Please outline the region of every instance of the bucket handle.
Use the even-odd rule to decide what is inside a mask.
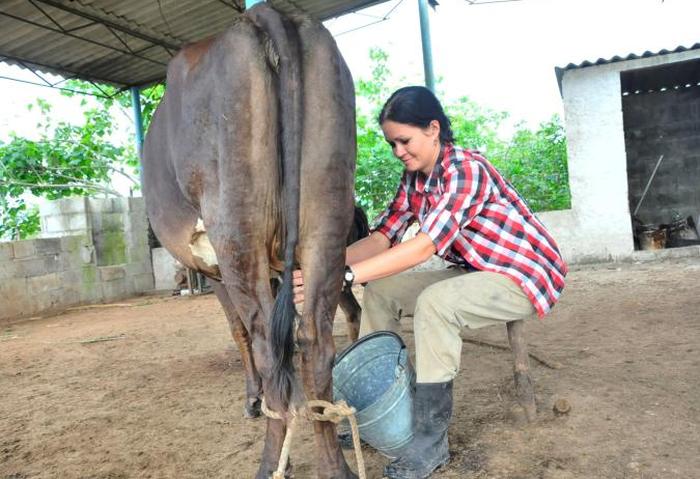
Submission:
[[[395,369],[395,378],[398,378],[402,374],[406,367],[402,364],[402,358],[406,363],[408,360],[408,350],[405,344],[402,344],[398,356],[397,363]]]

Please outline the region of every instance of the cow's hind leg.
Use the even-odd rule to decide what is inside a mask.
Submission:
[[[272,311],[273,300],[269,277],[269,268],[265,243],[247,221],[247,215],[240,214],[235,219],[225,206],[220,212],[224,218],[232,222],[224,225],[215,222],[209,230],[209,235],[213,246],[220,260],[219,265],[226,293],[227,303],[232,305],[248,336],[252,349],[252,362],[259,375],[264,393],[272,389],[272,355],[268,339],[269,335],[269,326],[268,321]],[[284,420],[268,418],[262,458],[256,477],[258,479],[269,479],[277,468],[284,438],[286,433],[286,424]],[[267,407],[272,411],[284,411],[283,405],[276,403],[274,398],[265,393]]]
[[[302,356],[302,370],[304,387],[308,399],[318,399],[332,402],[332,368],[336,352],[332,335],[334,314],[339,295],[342,267],[330,268],[326,264],[342,264],[342,258],[336,258],[330,262],[323,261],[321,257],[324,252],[314,248],[302,255],[302,270],[304,274],[304,292],[305,296],[303,316],[298,333],[298,339]],[[346,463],[337,440],[337,431],[334,423],[326,421],[315,421],[313,425],[319,458],[318,477],[324,479],[344,479],[356,477]]]
[[[347,331],[348,338],[352,343],[358,339],[361,319],[361,307],[359,304],[352,291],[343,290],[340,295],[339,305],[346,317]]]
[[[246,387],[246,398],[243,415],[247,418],[254,418],[259,417],[261,413],[262,385],[260,376],[258,373],[253,359],[251,339],[247,329],[241,320],[225,288],[220,282],[212,281],[212,287],[223,308],[227,318],[232,336],[238,347],[245,373]]]

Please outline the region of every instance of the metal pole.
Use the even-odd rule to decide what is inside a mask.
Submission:
[[[645,187],[642,194],[640,199],[636,206],[632,215],[636,216],[643,202],[651,184],[664,157],[664,155],[661,155],[658,160]]]
[[[136,139],[136,146],[139,163],[139,180],[141,185],[143,185],[142,159],[144,134],[143,131],[143,124],[140,100],[140,89],[137,87],[130,87],[133,113],[134,117]]]
[[[266,0],[245,0],[245,5],[246,9],[248,9],[259,3],[261,3],[265,1]]]
[[[134,119],[137,151],[140,160],[142,155],[143,141],[143,124],[141,107],[140,100],[140,91],[138,87],[130,87]]]
[[[429,17],[428,5],[427,0],[418,0],[422,47],[425,81],[426,87],[435,93],[435,83],[432,60],[432,52],[430,32]]]

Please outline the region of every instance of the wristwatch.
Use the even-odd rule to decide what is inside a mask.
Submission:
[[[350,290],[352,287],[353,283],[355,279],[355,275],[350,266],[346,265],[345,267],[343,279],[344,281],[343,283],[344,289]]]

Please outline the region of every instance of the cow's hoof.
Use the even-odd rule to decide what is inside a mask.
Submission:
[[[337,437],[340,447],[345,450],[354,450],[354,445],[352,435],[352,433],[346,432],[344,433],[338,433]]]
[[[256,479],[270,479],[276,471],[276,468],[266,467],[265,468],[262,464],[256,475]],[[284,479],[295,479],[294,469],[291,463],[291,458],[285,470]]]
[[[261,416],[261,401],[258,397],[247,401],[245,406],[243,415],[245,418],[252,419],[257,418]]]

